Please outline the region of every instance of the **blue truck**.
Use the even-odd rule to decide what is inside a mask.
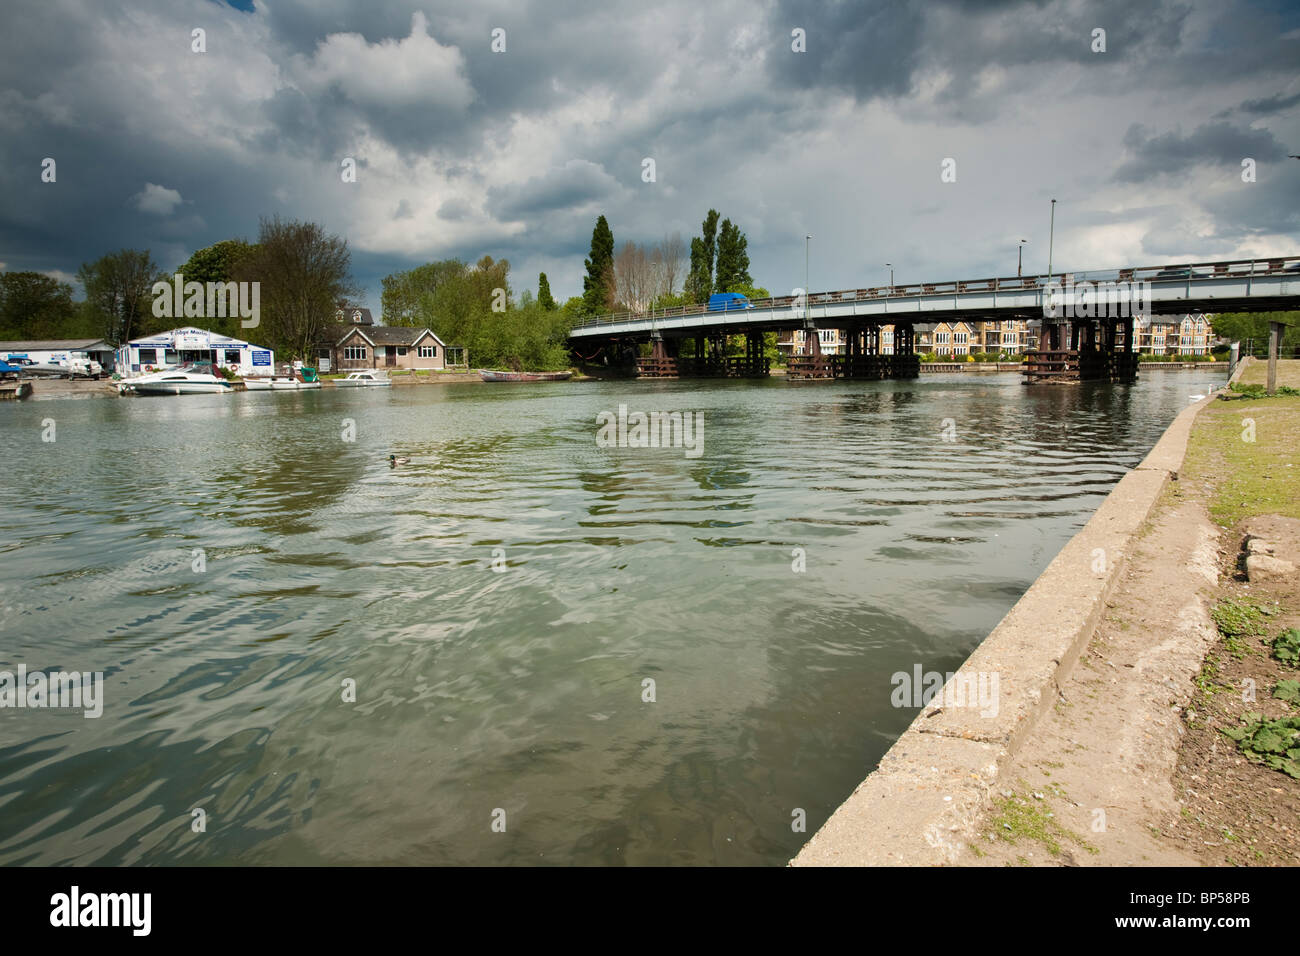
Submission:
[[[707,308],[708,311],[728,311],[755,308],[744,295],[736,293],[715,293],[710,296]]]

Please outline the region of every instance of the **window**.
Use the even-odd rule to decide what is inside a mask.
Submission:
[[[418,347],[418,358],[432,358],[436,357],[436,346],[430,345],[422,345]]]
[[[937,332],[935,335],[935,340],[937,344],[948,344],[950,341],[950,333],[946,332]]]
[[[346,346],[344,349],[344,360],[351,361],[365,360],[367,357],[367,352],[365,346]]]
[[[397,356],[406,356],[408,351],[407,347],[397,347]]]
[[[1003,332],[1001,335],[1001,340],[1002,344],[1018,344],[1018,334],[1015,332]]]
[[[237,365],[241,364],[241,354],[239,350],[225,350],[224,362],[229,365]]]
[[[174,365],[179,363],[178,353],[174,350],[170,349],[166,349],[164,352],[165,363],[169,365]]]
[[[954,333],[954,344],[968,344],[968,333],[964,332]]]
[[[152,348],[142,348],[138,350],[139,359],[139,363],[143,365],[152,365],[157,363],[157,350]]]
[[[887,342],[892,343],[893,339],[893,330],[883,330],[881,333],[881,342]]]

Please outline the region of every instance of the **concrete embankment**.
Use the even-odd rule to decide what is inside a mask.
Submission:
[[[1084,528],[1071,539],[1038,579],[888,751],[879,764],[800,851],[792,865],[943,865],[952,863],[973,839],[991,794],[1003,786],[1006,767],[1035,724],[1057,699],[1060,682],[1068,675],[1097,628],[1107,600],[1123,572],[1137,534],[1152,511],[1166,483],[1181,468],[1194,417],[1213,397],[1204,399],[1180,413],[1145,459],[1118,483]],[[997,680],[996,704],[981,709],[961,687],[979,686],[982,676],[987,687]]]

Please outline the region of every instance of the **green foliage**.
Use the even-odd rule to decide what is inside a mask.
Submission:
[[[1281,343],[1282,348],[1287,349],[1300,346],[1300,311],[1269,313],[1220,313],[1213,316],[1212,323],[1215,334],[1234,341],[1252,340],[1255,350],[1267,342],[1270,332],[1270,323],[1276,321],[1285,325]]]
[[[1264,617],[1266,612],[1258,606],[1250,603],[1233,599],[1224,599],[1216,604],[1211,613],[1211,617],[1220,633],[1227,637],[1259,636],[1265,633]]]
[[[381,298],[382,323],[389,326],[423,326],[429,324],[422,319],[421,302],[424,296],[436,294],[443,284],[460,278],[468,268],[466,264],[457,258],[424,264],[410,270],[391,274],[383,278]]]
[[[241,239],[224,240],[194,252],[188,261],[174,271],[182,274],[186,283],[193,281],[201,283],[215,282],[224,283],[235,281],[241,264],[247,261],[256,251],[256,247]],[[209,317],[204,321],[204,327],[219,334],[241,338],[241,318],[237,315]]]
[[[30,340],[70,338],[69,332],[80,316],[72,300],[72,286],[42,273],[28,271],[0,273],[0,340]]]
[[[583,262],[588,274],[584,278],[584,299],[588,314],[598,314],[612,309],[614,293],[614,237],[604,215],[600,215],[593,230],[589,257]]]
[[[520,370],[557,370],[569,367],[570,361],[565,341],[576,320],[586,313],[586,300],[575,296],[563,306],[549,309],[526,293],[516,305],[509,297],[509,262],[485,256],[473,268],[455,259],[426,264],[408,272],[391,275],[383,280],[386,293],[417,296],[407,324],[430,327],[449,346],[467,348],[469,360],[475,367]],[[503,290],[505,310],[495,312],[492,305],[502,299],[496,290]],[[389,323],[386,300],[385,321]]]
[[[1244,755],[1249,759],[1285,773],[1300,781],[1300,716],[1289,717],[1269,720],[1257,712],[1250,712],[1243,716],[1243,726],[1221,729],[1221,733],[1235,741]]]
[[[715,275],[713,286],[716,290],[726,292],[739,292],[751,286],[753,281],[748,271],[750,262],[747,252],[747,237],[727,218],[722,222],[717,244]]]
[[[698,304],[706,302],[712,290],[711,265],[703,239],[696,237],[691,239],[690,250],[690,266],[685,285],[684,293],[690,301]]]
[[[118,346],[132,338],[156,329],[159,325],[152,315],[152,284],[161,277],[159,268],[148,250],[123,249],[81,266],[77,275],[86,293],[87,315],[96,326],[99,334],[111,345]]]
[[[545,309],[549,311],[555,310],[558,306],[552,295],[550,288],[548,279],[545,273],[539,273],[539,283],[537,299],[538,303]]]
[[[1273,697],[1287,702],[1293,704],[1300,705],[1300,680],[1291,679],[1280,681],[1274,688],[1273,693]]]
[[[1293,667],[1300,667],[1300,629],[1291,628],[1279,635],[1271,644],[1272,656],[1278,660]]]
[[[1044,802],[1028,797],[1023,797],[1014,793],[994,800],[995,814],[991,820],[992,832],[1005,841],[1014,845],[1021,837],[1040,842],[1053,857],[1061,853],[1060,840],[1065,839],[1078,845],[1089,853],[1096,854],[1100,851],[1081,837],[1060,824]],[[1059,796],[1063,795],[1059,788],[1052,793]]]
[[[350,276],[350,253],[345,239],[328,233],[317,223],[282,219],[277,216],[260,221],[258,244],[233,267],[236,280],[260,282],[260,324],[256,332],[259,343],[269,346],[285,358],[312,356],[322,338],[326,326],[332,322],[337,304],[356,291]]]
[[[1232,391],[1250,398],[1261,398],[1266,397],[1267,393],[1266,385],[1257,383],[1244,384],[1236,382],[1229,385]],[[1275,395],[1291,397],[1300,396],[1300,389],[1291,386],[1279,385],[1276,389]]]

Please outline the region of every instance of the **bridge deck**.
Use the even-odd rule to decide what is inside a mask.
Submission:
[[[1085,305],[1095,315],[1104,308],[1112,314],[1160,314],[1190,311],[1275,311],[1300,308],[1300,257],[1127,268],[1079,273],[967,280],[845,290],[810,294],[806,303],[800,295],[755,300],[750,308],[711,312],[705,305],[684,306],[642,313],[622,313],[597,317],[574,328],[569,339],[575,343],[614,338],[647,339],[654,333],[671,337],[706,333],[775,330],[810,326],[832,328],[851,322],[868,324],[931,323],[958,318],[1043,317],[1045,306],[1067,316]]]

